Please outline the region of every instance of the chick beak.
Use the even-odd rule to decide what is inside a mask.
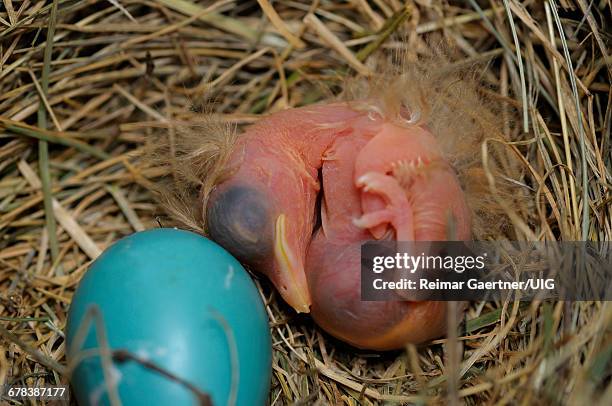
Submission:
[[[292,244],[287,231],[287,220],[285,214],[280,214],[275,221],[274,246],[275,266],[275,270],[274,274],[276,277],[275,283],[285,301],[295,309],[299,313],[310,313],[311,300],[306,279],[304,267],[304,263],[296,254],[295,243]]]

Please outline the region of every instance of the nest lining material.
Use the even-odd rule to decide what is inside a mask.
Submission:
[[[223,2],[214,3],[156,0],[152,2],[54,2],[6,2],[0,12],[0,215],[0,337],[0,381],[9,383],[54,384],[67,381],[62,332],[71,295],[90,261],[115,240],[134,231],[170,224],[150,192],[163,178],[186,175],[198,187],[185,189],[184,201],[189,202],[191,191],[211,188],[218,179],[209,175],[205,160],[195,177],[178,167],[154,166],[143,159],[147,145],[162,129],[169,137],[181,138],[181,123],[215,130],[223,141],[263,113],[325,100],[345,89],[362,94],[358,83],[347,86],[347,77],[361,77],[376,69],[375,55],[401,55],[411,61],[432,56],[426,37],[433,34],[454,47],[449,61],[465,68],[475,66],[478,80],[486,85],[484,95],[507,106],[490,117],[500,135],[488,142],[492,167],[483,166],[481,140],[463,144],[467,160],[454,162],[459,168],[477,161],[474,186],[483,197],[493,185],[501,197],[479,202],[486,207],[500,207],[506,214],[500,226],[485,226],[501,218],[491,212],[481,232],[489,238],[610,240],[612,236],[610,125],[609,3],[581,1],[530,2],[522,5],[515,1],[467,2],[416,1],[404,10],[399,1],[298,3],[293,1]],[[548,403],[610,403],[610,307],[606,302],[472,303],[459,332],[421,347],[408,346],[406,351],[378,354],[357,351],[328,337],[306,318],[296,318],[265,281],[258,281],[269,312],[274,345],[274,371],[269,403],[378,404],[385,402]],[[197,207],[186,205],[196,211],[183,218],[202,231]],[[447,111],[443,124],[452,129],[453,115]],[[211,108],[215,120],[203,119],[202,111]],[[198,152],[174,150],[169,157]],[[503,198],[504,190],[513,190],[512,199]],[[204,172],[212,184],[200,185]]]

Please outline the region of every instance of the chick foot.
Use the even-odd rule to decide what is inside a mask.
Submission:
[[[390,224],[396,232],[396,240],[401,241],[411,241],[415,239],[412,208],[405,191],[400,184],[397,179],[392,176],[376,172],[369,172],[357,179],[356,186],[360,188],[365,192],[379,195],[388,205],[383,209],[365,213],[359,218],[353,220],[353,223],[358,227],[365,229],[371,229],[382,224]]]

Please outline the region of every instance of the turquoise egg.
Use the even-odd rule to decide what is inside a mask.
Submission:
[[[112,387],[124,405],[184,405],[197,404],[197,396],[187,386],[192,385],[211,399],[213,405],[251,405],[264,404],[268,395],[271,373],[271,341],[266,313],[259,293],[250,277],[237,260],[217,244],[194,233],[173,229],[156,229],[131,235],[117,242],[105,251],[90,267],[77,288],[69,310],[66,333],[68,363],[77,364],[71,379],[73,391],[79,404],[110,404],[107,388]]]

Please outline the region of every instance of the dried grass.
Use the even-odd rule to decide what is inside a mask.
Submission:
[[[257,121],[258,114],[315,102],[340,91],[347,74],[369,72],[372,54],[407,49],[417,55],[426,54],[426,37],[430,32],[444,38],[458,48],[453,63],[485,63],[478,73],[489,88],[488,96],[509,102],[519,113],[517,125],[503,126],[506,142],[482,143],[482,158],[486,164],[489,150],[506,148],[519,163],[519,171],[488,178],[494,188],[509,182],[519,190],[521,203],[505,206],[509,226],[490,230],[491,238],[512,237],[547,240],[612,239],[612,179],[609,27],[611,7],[608,1],[519,2],[512,0],[453,2],[417,0],[408,14],[397,0],[337,2],[259,1],[192,2],[187,0],[117,1],[57,1],[57,23],[54,35],[47,35],[54,19],[53,2],[4,1],[0,13],[0,381],[66,383],[63,330],[71,294],[90,261],[115,240],[134,231],[169,224],[149,190],[178,168],[145,164],[142,159],[147,142],[162,131],[172,136],[184,126],[202,125],[202,109],[211,109],[220,122],[233,127]],[[274,344],[273,378],[269,402],[275,404],[465,403],[470,404],[611,404],[612,310],[607,302],[472,303],[458,333],[422,346],[391,353],[358,352],[321,332],[307,317],[296,317],[264,281],[257,281],[266,300]],[[502,124],[510,123],[511,113],[502,111],[498,117]],[[167,151],[174,155],[190,151]]]

